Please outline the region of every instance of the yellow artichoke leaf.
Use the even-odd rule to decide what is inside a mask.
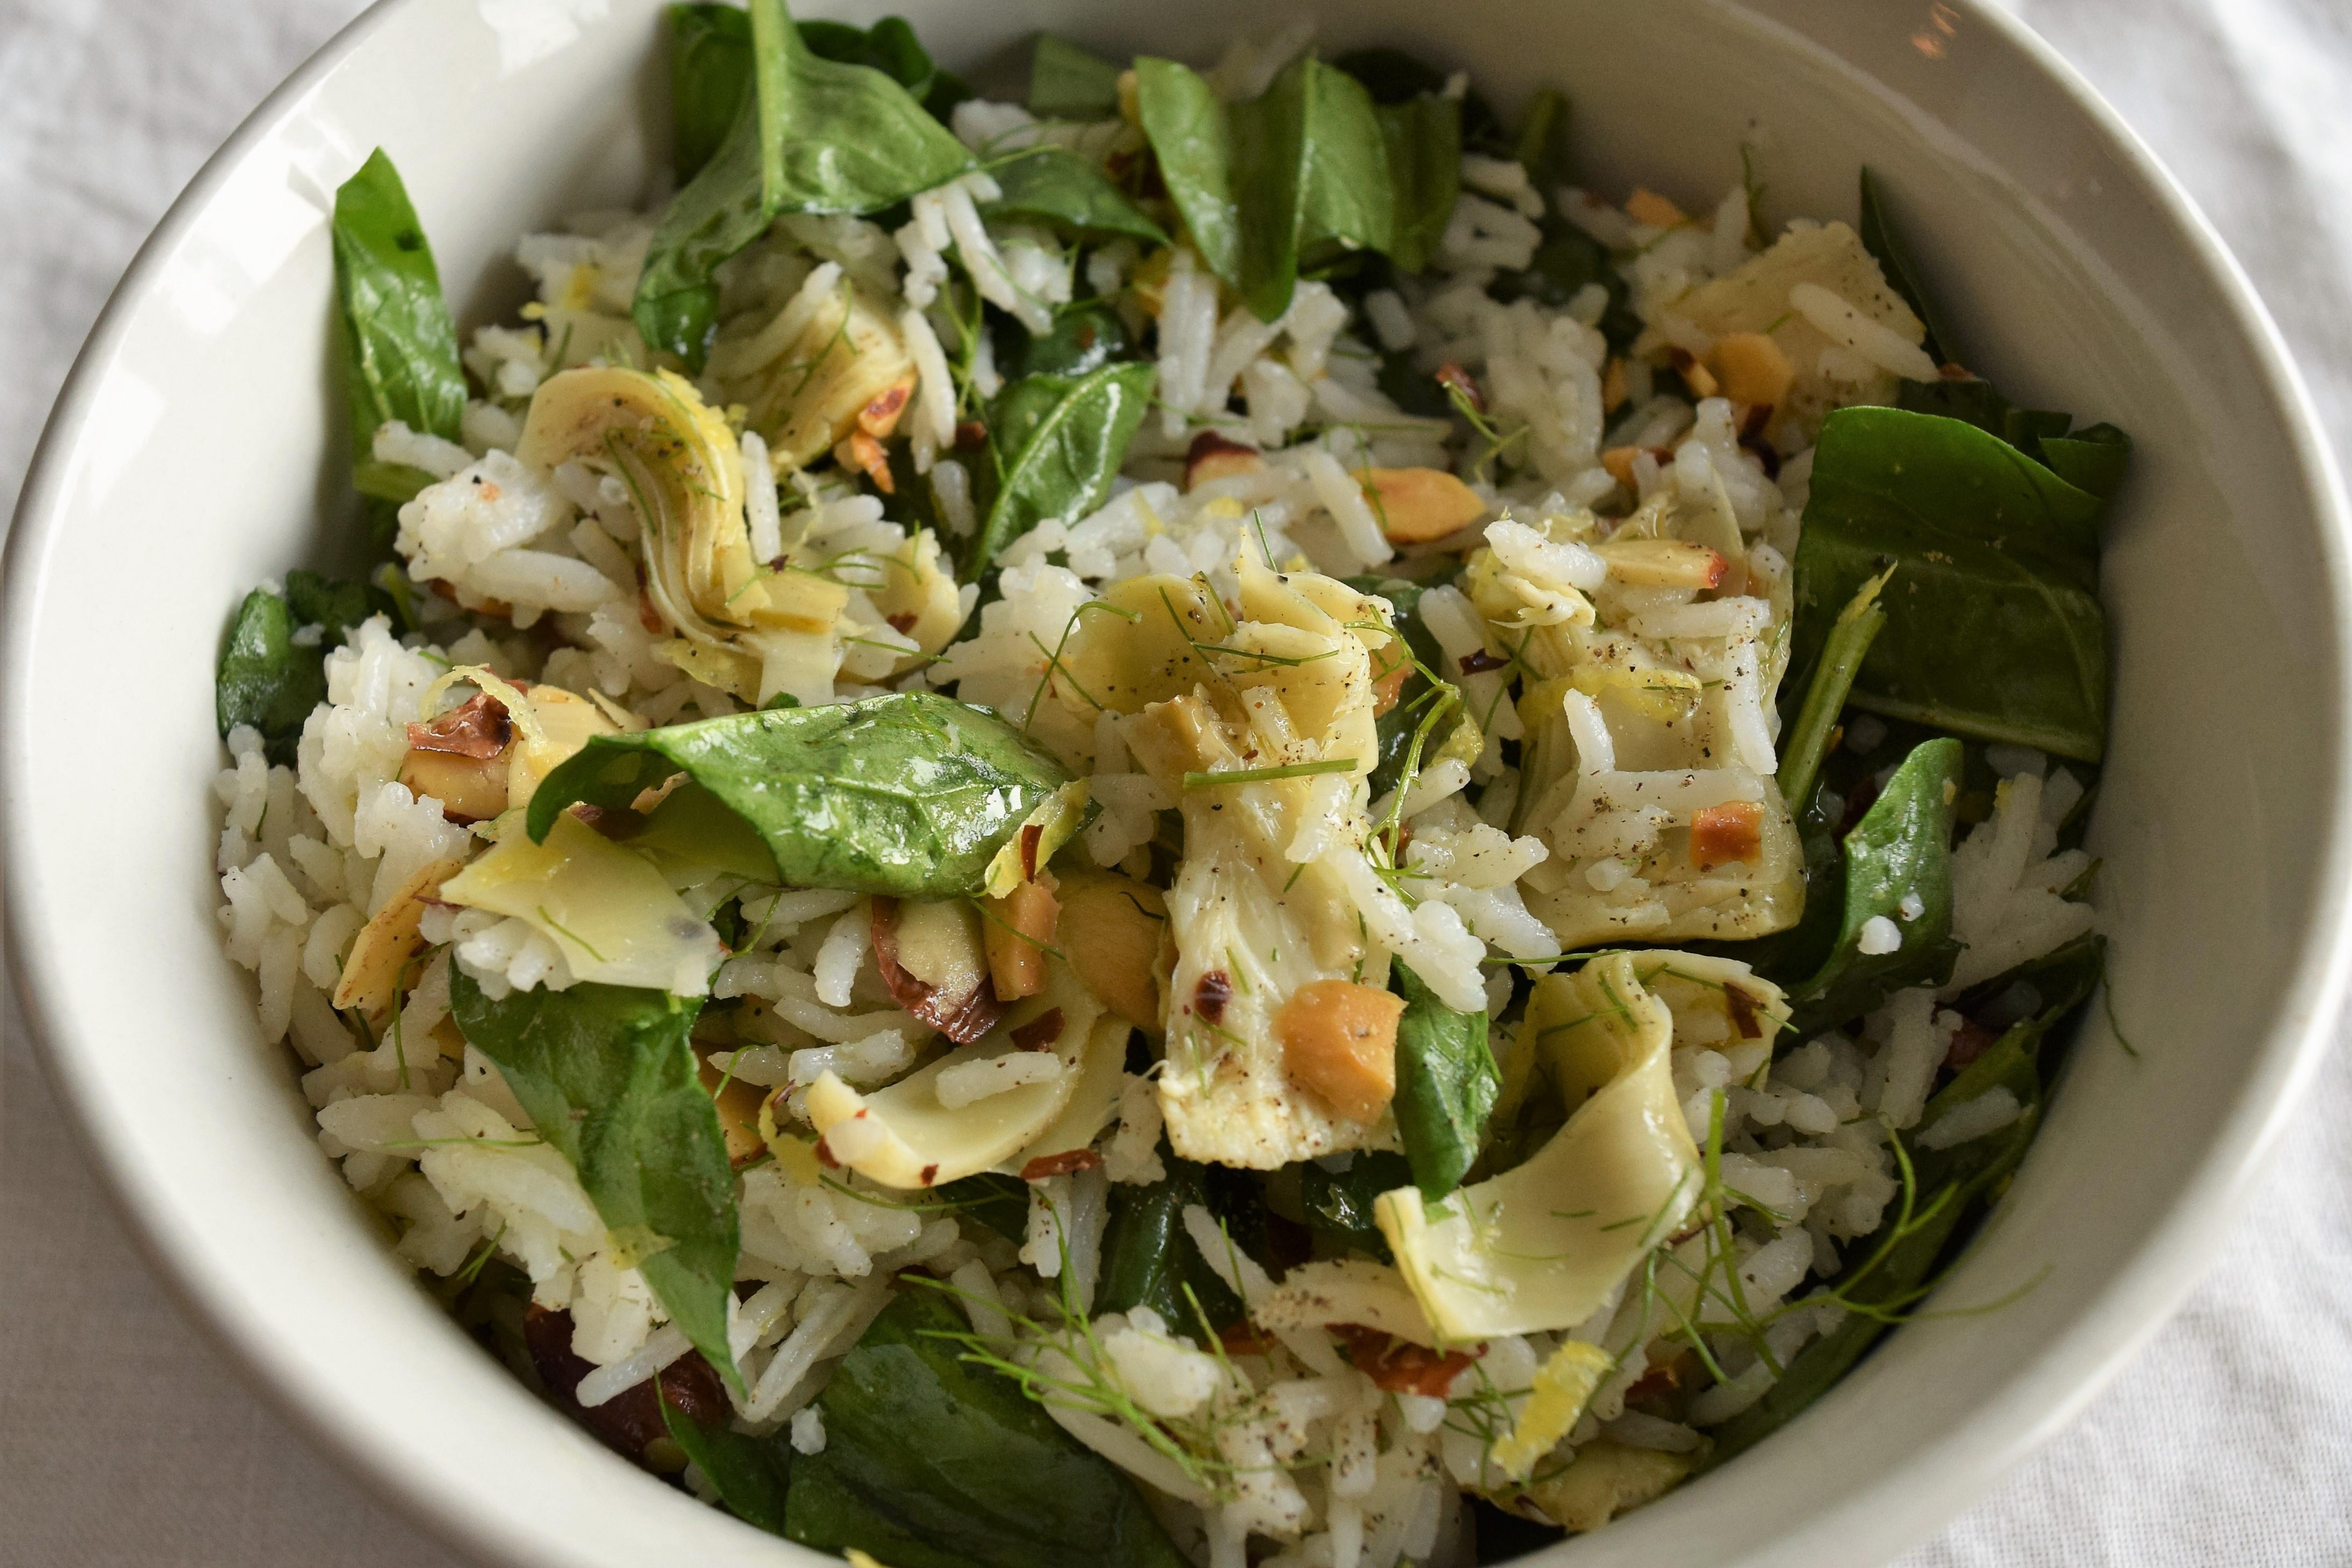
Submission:
[[[719,938],[710,924],[693,916],[650,858],[604,837],[569,813],[559,816],[544,842],[533,844],[527,834],[509,833],[441,888],[440,900],[522,920],[555,942],[578,980],[665,990],[682,995],[702,994],[723,953]]]

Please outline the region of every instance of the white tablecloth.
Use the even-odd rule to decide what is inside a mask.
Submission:
[[[436,1568],[451,1559],[362,1495],[247,1392],[146,1274],[71,1146],[12,1016],[0,1088],[0,1563],[91,1568],[208,1564]],[[1970,1564],[2168,1565],[2352,1563],[2352,1059],[2338,1052],[2263,1194],[2183,1313],[2071,1430],[1948,1531],[1902,1560],[1906,1568]],[[0,0],[0,480],[12,497],[51,400],[97,309],[164,206],[255,102],[360,7],[349,0]],[[2108,95],[2186,182],[2248,268],[2300,357],[2342,452],[2352,442],[2352,8],[2340,0],[2018,0],[2018,8]]]

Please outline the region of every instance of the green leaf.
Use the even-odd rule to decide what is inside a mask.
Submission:
[[[2038,462],[2043,460],[2042,443],[2045,437],[2063,435],[2073,421],[2064,412],[2020,408],[2013,405],[1990,382],[1971,375],[1899,383],[1895,406],[1913,412],[1958,419],[2000,439]]]
[[[1063,147],[1037,146],[1013,153],[987,170],[1000,186],[1001,196],[982,208],[983,215],[1036,219],[1086,233],[1124,235],[1156,247],[1170,243],[1166,233],[1131,203],[1093,161]]]
[[[432,253],[404,186],[389,157],[379,147],[338,190],[331,229],[335,268],[338,336],[343,350],[346,394],[352,423],[355,481],[365,496],[405,501],[428,479],[415,470],[373,461],[373,436],[383,424],[397,419],[416,431],[457,441],[467,395],[455,325],[445,300]],[[369,508],[371,540],[388,552],[397,517]]]
[[[1161,178],[1180,213],[1193,245],[1212,272],[1231,282],[1241,278],[1244,226],[1234,179],[1234,138],[1224,104],[1199,74],[1179,62],[1142,56],[1136,60],[1139,119],[1156,156]]]
[[[1899,988],[1944,983],[1959,951],[1950,936],[1952,904],[1950,846],[1964,752],[1959,741],[1945,738],[1922,743],[1907,756],[1843,843],[1843,885],[1838,931],[1824,964],[1808,980],[1788,993],[1793,1011],[1790,1037],[1799,1038],[1869,1011]],[[1892,921],[1900,936],[1899,946],[1883,954],[1864,953],[1859,946],[1864,927],[1875,918]],[[1920,913],[1906,919],[1902,905],[1916,896]]]
[[[996,361],[1012,381],[1040,375],[1081,377],[1114,362],[1130,357],[1133,346],[1124,322],[1114,307],[1099,298],[1078,300],[1056,310],[1049,331],[1031,335],[1006,319],[995,340]]]
[[[753,68],[750,14],[738,5],[708,2],[671,5],[667,9],[673,138],[673,166],[677,185],[685,186],[715,155],[752,89]]]
[[[2104,751],[2108,680],[2105,618],[2096,595],[2097,521],[2104,504],[1999,439],[1959,421],[1881,407],[1848,407],[1828,416],[1817,449],[1796,563],[1795,668],[1814,668],[1841,610],[1865,582],[1892,563],[1898,569],[1883,599],[1890,623],[1867,653],[1849,699],[1854,706],[1980,739],[2024,744],[2092,762]]]
[[[633,318],[647,343],[699,369],[715,329],[718,298],[713,269],[761,236],[773,217],[782,214],[866,214],[880,210],[958,176],[971,162],[961,143],[893,76],[869,66],[824,58],[804,42],[781,0],[751,0],[754,91],[744,100],[720,146],[692,181],[671,200],[652,237],[633,306]]]
[[[1198,1337],[1203,1331],[1186,1290],[1199,1302],[1212,1327],[1222,1328],[1242,1316],[1242,1303],[1206,1264],[1182,1227],[1181,1213],[1190,1205],[1210,1205],[1212,1200],[1203,1166],[1175,1156],[1163,1141],[1159,1152],[1168,1177],[1147,1186],[1118,1184],[1112,1189],[1109,1217],[1103,1239],[1101,1273],[1093,1310],[1097,1315],[1129,1311],[1139,1305],[1151,1307],[1178,1332]]]
[[[919,104],[929,96],[940,74],[933,60],[919,41],[910,25],[902,17],[887,16],[865,30],[839,21],[812,20],[798,24],[799,36],[811,53],[825,60],[866,67],[880,71],[900,85]]]
[[[1414,1183],[1432,1203],[1453,1192],[1478,1155],[1486,1121],[1500,1086],[1500,1073],[1488,1044],[1486,1012],[1465,1013],[1448,1007],[1402,962],[1395,966],[1398,989],[1408,1002],[1397,1031],[1394,1111]]]
[[[322,626],[321,654],[372,615],[393,610],[383,595],[362,582],[333,579],[296,568],[286,574],[285,597],[296,628],[313,624]]]
[[[978,1220],[1007,1239],[1019,1244],[1025,1242],[1029,1205],[1028,1185],[1016,1177],[985,1173],[938,1186],[933,1193],[935,1202],[955,1207],[964,1216]]]
[[[1459,103],[1439,95],[1423,94],[1400,104],[1377,106],[1374,111],[1381,129],[1391,187],[1393,221],[1389,254],[1400,269],[1413,273],[1424,270],[1442,239],[1458,196],[1462,142],[1462,111]]]
[[[701,1084],[689,1037],[701,1001],[649,990],[583,982],[561,992],[518,991],[493,1001],[461,967],[450,966],[451,1012],[466,1040],[496,1064],[539,1134],[571,1163],[606,1226],[636,1252],[638,1268],[672,1320],[735,1390],[743,1386],[729,1345],[728,1318],[739,1240],[734,1180],[713,1102]]]
[[[961,1309],[944,1293],[909,1288],[889,1304],[840,1364],[818,1401],[827,1439],[824,1450],[794,1460],[785,1531],[794,1542],[829,1551],[859,1547],[895,1568],[1186,1568],[1187,1560],[1174,1547],[1135,1488],[1118,1469],[1065,1433],[1009,1378],[968,1362],[957,1350],[969,1330]]]
[[[1101,506],[1150,403],[1157,377],[1156,366],[1147,361],[1107,364],[1081,377],[1038,375],[1010,384],[998,397],[990,422],[991,442],[1002,466],[992,501],[963,565],[962,577],[972,582],[992,566],[998,552],[1048,516],[1074,522]]]
[[[1333,1173],[1316,1160],[1299,1165],[1301,1201],[1309,1228],[1348,1249],[1368,1253],[1382,1261],[1392,1261],[1392,1254],[1375,1220],[1375,1202],[1381,1194],[1415,1184],[1412,1166],[1404,1155],[1386,1151],[1357,1152],[1345,1172]]]
[[[1118,79],[1123,68],[1052,33],[1040,33],[1034,48],[1026,106],[1038,118],[1085,121],[1107,118],[1118,112]]]
[[[762,1438],[740,1433],[725,1425],[703,1426],[664,1397],[660,1405],[668,1434],[714,1487],[726,1509],[749,1524],[779,1536],[784,1533],[792,1450],[782,1433]]]
[[[1801,706],[1782,746],[1781,763],[1776,780],[1785,801],[1807,802],[1863,659],[1887,618],[1876,600],[1891,571],[1868,580],[1838,614],[1805,687]]]
[[[2042,458],[2060,478],[2104,500],[2111,500],[2122,484],[2134,446],[2128,435],[2112,424],[2099,423],[2074,432],[2067,436],[2044,436],[2040,442]]]
[[[1630,287],[1614,264],[1606,246],[1566,218],[1548,214],[1538,226],[1542,237],[1528,268],[1498,276],[1492,290],[1497,300],[1507,303],[1525,297],[1551,309],[1565,309],[1588,285],[1599,283],[1609,296],[1599,326],[1612,350],[1623,352],[1640,333],[1643,325],[1630,305]]]
[[[2022,1158],[2039,1126],[2044,1098],[2043,1042],[2095,990],[2104,968],[2104,939],[2094,936],[2077,940],[1988,985],[2030,977],[2042,982],[2042,1009],[2005,1031],[1995,1044],[1929,1100],[1918,1125],[1928,1128],[1949,1109],[2001,1086],[2017,1097],[2022,1114],[2007,1127],[1941,1151],[1917,1150],[1909,1136],[1902,1140],[1912,1159],[1918,1196],[1906,1229],[1899,1209],[1890,1213],[1878,1233],[1847,1247],[1848,1267],[1831,1285],[1853,1310],[1839,1327],[1800,1352],[1780,1379],[1750,1409],[1715,1429],[1706,1468],[1720,1465],[1787,1424],[1834,1384],[1923,1296],[1948,1265],[1950,1245],[2000,1192]]]
[[[1923,347],[1930,358],[1941,365],[1955,357],[1947,350],[1952,340],[1941,329],[1938,314],[1932,307],[1910,261],[1908,253],[1887,215],[1885,189],[1873,171],[1864,165],[1860,172],[1858,237],[1871,255],[1877,259],[1888,283],[1914,310],[1927,329]]]
[[[1568,130],[1570,108],[1565,97],[1554,89],[1538,89],[1530,99],[1515,142],[1515,156],[1526,171],[1531,184],[1549,207],[1555,188],[1565,182],[1569,176]]]
[[[661,803],[635,843],[646,847],[716,847],[700,857],[765,882],[931,899],[976,896],[990,859],[1034,808],[1069,779],[1059,763],[993,712],[932,693],[905,693],[843,704],[746,712],[634,733],[600,735],[547,776],[531,799],[527,824],[534,841],[542,840],[562,809],[580,800],[614,812],[626,809],[641,792],[683,770],[690,780]]]
[[[224,739],[237,724],[250,725],[261,734],[269,762],[292,766],[303,722],[327,694],[320,651],[295,647],[289,639],[297,626],[284,597],[257,588],[245,598],[229,629],[216,666],[215,693],[217,727]]]

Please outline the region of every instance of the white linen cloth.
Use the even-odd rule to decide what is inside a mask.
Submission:
[[[452,1558],[370,1500],[248,1392],[158,1288],[131,1248],[62,1128],[12,1012],[0,1089],[0,1563],[23,1563],[443,1568]],[[2352,1563],[2352,1060],[2337,1052],[2263,1193],[2186,1310],[2074,1427],[1939,1536],[1901,1559],[1905,1568],[2066,1563],[2071,1568]],[[71,355],[135,247],[200,163],[270,88],[361,7],[350,0],[0,0],[0,339],[9,349],[0,389],[0,479],[6,508]],[[2251,272],[2300,358],[2341,453],[2352,450],[2352,10],[2337,0],[2017,0],[2017,10],[2091,77],[2188,184]]]

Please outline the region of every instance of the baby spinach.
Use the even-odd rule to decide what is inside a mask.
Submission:
[[[1458,196],[1462,142],[1462,106],[1440,94],[1422,93],[1399,104],[1377,104],[1374,112],[1381,130],[1391,188],[1392,225],[1388,254],[1399,268],[1414,274],[1426,268],[1444,234]]]
[[[1549,214],[1539,223],[1540,241],[1528,268],[1498,275],[1492,292],[1505,303],[1527,297],[1549,309],[1563,309],[1590,284],[1600,283],[1608,297],[1599,326],[1612,350],[1622,353],[1640,333],[1643,326],[1630,306],[1630,287],[1601,241],[1564,217]]]
[[[2128,435],[2113,424],[2100,423],[2073,430],[2072,416],[2064,412],[2026,409],[2012,405],[1988,381],[1974,377],[1947,377],[1929,382],[1906,381],[1899,386],[1896,407],[1960,419],[1999,437],[2055,473],[2059,478],[2105,501],[2112,500],[2126,471],[2133,445]]]
[[[656,991],[583,982],[564,991],[516,991],[494,1001],[460,966],[450,968],[451,1013],[467,1042],[496,1064],[538,1133],[570,1163],[606,1226],[631,1252],[649,1287],[689,1341],[739,1393],[741,1376],[729,1351],[728,1315],[740,1240],[733,1176],[711,1096],[702,1086],[689,1037],[701,1002]]]
[[[1868,580],[1840,612],[1828,633],[1821,654],[1805,684],[1801,705],[1782,743],[1782,757],[1776,781],[1784,800],[1795,805],[1811,800],[1813,785],[1864,656],[1885,622],[1885,611],[1876,603],[1887,574]]]
[[[825,58],[803,39],[781,0],[751,0],[752,86],[719,148],[664,213],[649,247],[633,307],[633,316],[646,343],[699,368],[715,329],[718,296],[713,269],[763,234],[779,214],[864,214],[881,210],[957,176],[970,164],[963,146],[893,76],[869,66]]]
[[[1803,1349],[1758,1404],[1711,1432],[1715,1442],[1705,1466],[1721,1465],[1788,1423],[1833,1384],[1935,1286],[1954,1241],[2000,1193],[2022,1159],[2040,1123],[2048,1076],[2042,1051],[2047,1038],[2095,989],[2104,967],[2104,940],[2095,936],[2079,940],[2026,967],[2042,984],[2042,1008],[2016,1024],[1929,1100],[1918,1125],[1930,1128],[1948,1110],[2002,1087],[2017,1098],[2022,1114],[2006,1127],[1943,1150],[1917,1149],[1911,1135],[1900,1138],[1914,1170],[1916,1198],[1891,1212],[1876,1233],[1848,1247],[1849,1264],[1830,1287],[1849,1312],[1838,1327]]]
[[[1131,357],[1133,346],[1123,321],[1114,307],[1102,299],[1087,299],[1058,309],[1048,331],[1033,335],[1007,318],[1001,318],[994,342],[998,365],[1014,381],[1039,375],[1083,376],[1113,362]]]
[[[673,847],[694,840],[713,858],[760,881],[931,899],[975,895],[990,859],[1035,807],[1069,779],[1058,763],[994,713],[934,693],[886,694],[856,703],[751,711],[638,732],[598,736],[546,778],[531,799],[527,825],[534,841],[542,840],[562,810],[577,801],[624,812],[642,792],[683,771],[689,779],[646,819],[642,838]]]
[[[1393,243],[1396,209],[1383,132],[1363,84],[1338,69],[1304,56],[1284,69],[1260,98],[1228,106],[1192,70],[1175,62],[1147,58],[1138,60],[1139,113],[1167,186],[1203,259],[1262,320],[1274,321],[1288,307],[1304,254],[1321,260],[1357,247],[1386,252]]]
[[[705,1426],[665,1397],[660,1408],[668,1435],[716,1489],[724,1507],[746,1522],[775,1535],[784,1534],[793,1451],[783,1433],[757,1438],[722,1424]],[[656,1379],[657,1394],[663,1387]]]
[[[1415,1184],[1412,1166],[1405,1156],[1388,1151],[1359,1151],[1343,1172],[1332,1172],[1316,1160],[1299,1165],[1301,1203],[1309,1228],[1347,1249],[1368,1253],[1384,1262],[1392,1260],[1392,1254],[1375,1220],[1375,1202],[1381,1194]]]
[[[1118,1184],[1112,1189],[1109,1217],[1102,1245],[1102,1269],[1093,1310],[1098,1314],[1129,1311],[1139,1305],[1150,1307],[1179,1332],[1199,1337],[1203,1312],[1212,1327],[1221,1328],[1242,1316],[1242,1303],[1207,1265],[1184,1231],[1181,1215],[1188,1205],[1213,1204],[1204,1166],[1175,1156],[1163,1141],[1160,1150],[1167,1178],[1147,1186]]]
[[[1887,216],[1885,188],[1872,170],[1865,165],[1860,170],[1858,237],[1871,255],[1878,261],[1888,284],[1909,306],[1926,327],[1925,352],[1939,364],[1953,358],[1948,348],[1951,341],[1940,328],[1939,320],[1919,281],[1906,247]]]
[[[412,467],[377,462],[373,454],[373,437],[382,425],[398,419],[418,432],[456,441],[467,395],[455,326],[444,297],[429,245],[395,166],[380,147],[338,188],[331,227],[336,284],[338,332],[344,356],[346,394],[352,422],[355,484],[365,499],[369,530],[374,544],[387,553],[397,524],[397,504],[412,498],[431,478]]]
[[[250,725],[261,734],[268,762],[292,766],[304,722],[326,695],[323,657],[351,629],[383,606],[363,583],[331,580],[298,569],[288,574],[283,594],[258,587],[244,599],[224,641],[215,672],[216,722],[223,737],[238,725]],[[320,639],[307,647],[293,641],[296,632],[313,624],[321,629]]]
[[[1553,189],[1567,179],[1569,172],[1568,129],[1570,108],[1567,98],[1556,89],[1542,89],[1532,95],[1513,143],[1512,155],[1524,167],[1531,185],[1549,204]]]
[[[1486,1126],[1500,1085],[1499,1071],[1488,1044],[1486,1012],[1465,1013],[1446,1005],[1401,962],[1395,967],[1397,986],[1408,1005],[1398,1024],[1395,1052],[1396,1080],[1393,1110],[1415,1184],[1433,1203],[1453,1191],[1477,1157]]]
[[[1166,233],[1129,201],[1095,162],[1066,148],[1039,146],[1012,153],[988,169],[1002,191],[999,198],[982,207],[984,215],[1040,220],[1085,233],[1128,236],[1151,247],[1169,243]]]
[[[1086,121],[1107,118],[1118,112],[1118,81],[1123,68],[1052,33],[1040,33],[1034,47],[1026,107],[1039,118]]]
[[[935,1204],[952,1207],[965,1217],[977,1220],[1015,1244],[1025,1242],[1029,1199],[1028,1184],[1013,1176],[984,1173],[936,1187],[931,1194]]]
[[[1107,364],[1082,376],[1033,375],[1007,385],[991,411],[990,441],[997,464],[993,496],[963,563],[963,578],[976,581],[1003,548],[1049,516],[1074,522],[1103,504],[1156,386],[1157,367],[1147,361]]]
[[[1884,596],[1889,625],[1867,652],[1849,699],[1854,706],[1978,738],[2028,745],[2092,762],[2104,752],[2107,694],[2106,626],[2096,591],[2098,498],[2071,485],[2008,444],[1961,421],[1880,407],[1849,407],[1828,416],[1817,449],[1796,564],[1795,668],[1815,668],[1841,610],[1865,582],[1893,563],[1897,571]]]
[[[752,53],[750,13],[740,6],[714,0],[672,5],[667,7],[674,170],[679,187],[688,184],[719,150],[752,88]]]
[[[1958,946],[1950,937],[1952,909],[1950,847],[1963,757],[1960,742],[1944,738],[1922,743],[1905,759],[1842,844],[1843,886],[1839,923],[1829,954],[1811,978],[1788,992],[1793,1014],[1790,1037],[1794,1040],[1870,1010],[1898,988],[1940,984],[1949,976]],[[1900,936],[1899,946],[1885,953],[1864,953],[1859,943],[1864,927],[1875,918],[1892,921]],[[1916,898],[1919,912],[1906,916],[1905,902]]]
[[[969,1334],[961,1310],[941,1291],[908,1288],[890,1303],[841,1363],[818,1401],[827,1439],[823,1451],[794,1459],[786,1507],[787,1538],[823,1550],[863,1549],[895,1568],[1185,1568],[1186,1563],[1135,1488],[1119,1470],[1060,1429],[1015,1382],[958,1352]]]
[[[2105,500],[2111,500],[2122,483],[2133,448],[2130,436],[2114,425],[2102,422],[2061,435],[2044,436],[2040,442],[2042,460],[2064,480]]]

